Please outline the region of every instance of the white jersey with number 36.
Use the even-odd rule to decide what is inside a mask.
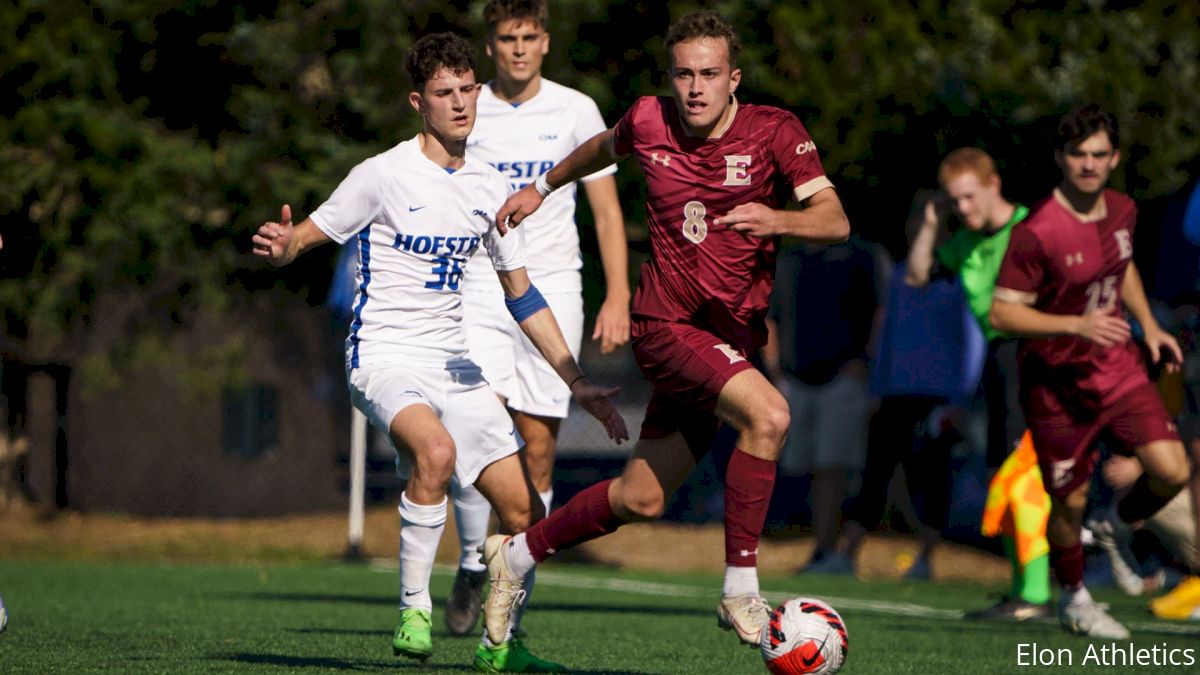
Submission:
[[[463,167],[452,173],[425,157],[415,137],[359,164],[311,216],[317,227],[338,244],[350,242],[358,249],[356,293],[346,350],[347,368],[416,361],[445,362],[466,356],[467,349],[462,327],[462,281],[468,261],[482,244],[491,260],[475,260],[476,272],[495,276],[495,270],[509,271],[525,266],[524,235],[520,228],[501,238],[494,226],[494,215],[509,193],[508,181],[487,163],[469,158]]]

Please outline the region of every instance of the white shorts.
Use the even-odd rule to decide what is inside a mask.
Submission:
[[[562,419],[566,417],[571,395],[568,387],[525,335],[509,313],[501,296],[481,293],[465,293],[463,300],[463,311],[468,347],[471,357],[483,370],[484,375],[496,393],[505,398],[509,408],[528,414]],[[583,307],[581,294],[575,293],[544,293],[545,298],[559,324],[565,340],[575,358],[579,358],[583,329]]]
[[[377,428],[387,430],[397,414],[409,406],[422,403],[432,409],[453,438],[456,447],[455,476],[460,485],[472,485],[485,467],[518,451],[519,445],[512,420],[473,362],[464,360],[450,364],[410,364],[354,369],[348,373],[351,401]],[[397,472],[402,478],[409,475],[409,459],[397,451]]]
[[[779,458],[779,470],[786,475],[802,475],[817,470],[839,468],[860,471],[865,461],[870,400],[866,382],[851,376],[839,375],[825,385],[809,385],[785,372],[788,387],[787,396],[791,418],[789,434]]]

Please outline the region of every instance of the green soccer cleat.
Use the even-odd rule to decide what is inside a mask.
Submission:
[[[473,664],[477,671],[489,673],[564,673],[569,672],[565,666],[538,657],[529,652],[520,639],[516,638],[495,647],[487,647],[482,643],[477,647]]]
[[[392,646],[394,655],[423,660],[429,657],[432,653],[431,622],[431,611],[419,608],[411,607],[401,610],[400,615],[400,622],[396,628],[392,642]]]

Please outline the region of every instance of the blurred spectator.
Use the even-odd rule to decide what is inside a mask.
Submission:
[[[1050,616],[1049,546],[1045,533],[1050,501],[1041,485],[1041,475],[1031,443],[1021,454],[1014,451],[1026,430],[1018,393],[1017,341],[997,331],[988,320],[996,279],[1014,226],[1030,214],[1027,207],[1007,201],[1002,192],[1002,183],[992,157],[977,148],[965,147],[948,153],[939,167],[938,179],[941,189],[925,202],[920,226],[908,256],[908,273],[904,280],[911,286],[922,286],[932,278],[955,276],[960,280],[970,309],[988,342],[981,387],[988,418],[986,466],[993,475],[984,521],[987,536],[1001,535],[1013,570],[1012,593],[991,607],[968,614],[970,618],[1021,620]],[[935,247],[939,235],[957,226],[944,244]],[[1005,471],[996,471],[1003,463]]]
[[[847,520],[836,552],[807,567],[805,571],[821,573],[853,573],[856,555],[866,533],[880,522],[887,499],[887,489],[897,465],[903,463],[909,492],[917,509],[922,550],[906,573],[910,578],[930,578],[930,556],[946,524],[951,481],[949,473],[950,448],[962,440],[944,406],[969,402],[978,386],[985,347],[984,337],[966,304],[958,278],[939,277],[918,288],[906,284],[907,264],[900,264],[893,272],[878,352],[871,369],[871,392],[881,397],[880,406],[869,422],[867,456],[860,491],[847,510]],[[919,195],[914,213],[923,214],[925,198]]]
[[[997,275],[1014,225],[1029,215],[1028,207],[1008,201],[1001,192],[1001,181],[992,158],[977,148],[960,148],[948,154],[940,165],[938,178],[941,189],[924,201],[920,225],[907,257],[906,284],[915,287],[925,286],[931,278],[958,276],[970,309],[988,341],[983,377],[983,390],[988,412],[987,467],[994,471],[1014,449],[1026,429],[1018,398],[1016,355],[1017,342],[996,330],[988,319]],[[944,243],[934,248],[941,233],[952,232]]]
[[[853,236],[844,242],[826,245],[804,244],[784,250],[778,258],[775,284],[768,313],[769,341],[764,350],[764,363],[770,377],[788,400],[792,423],[778,463],[783,475],[811,475],[812,525],[817,545],[810,565],[835,552],[839,518],[850,474],[856,476],[863,466],[870,401],[868,389],[868,347],[876,317],[884,301],[891,262],[879,246]]]

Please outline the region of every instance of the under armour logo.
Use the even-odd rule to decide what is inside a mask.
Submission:
[[[1169,433],[1177,433],[1177,426],[1172,422],[1168,421],[1166,424]]]
[[[1083,256],[1082,252],[1076,252],[1073,254],[1068,254],[1065,258],[1065,263],[1067,267],[1071,267],[1072,265],[1076,265],[1083,264]]]
[[[661,158],[658,152],[653,152],[651,158],[653,163],[661,163],[664,167],[668,167],[671,156],[664,154]]]
[[[758,552],[757,547],[752,551],[743,549],[738,552],[741,557],[746,557],[757,556]]]

